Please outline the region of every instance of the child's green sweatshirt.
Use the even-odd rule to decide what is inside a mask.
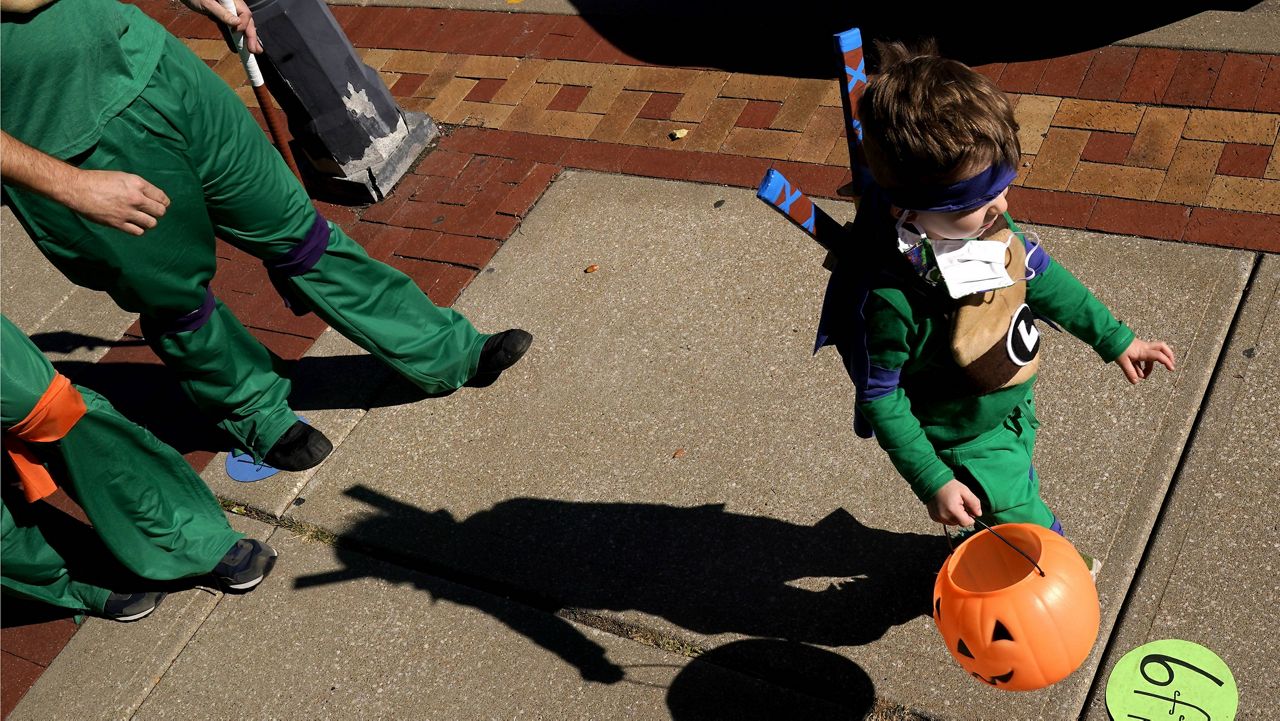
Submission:
[[[871,288],[863,310],[870,367],[868,398],[858,405],[872,427],[879,442],[918,497],[926,502],[955,475],[935,451],[966,444],[999,427],[1017,405],[1030,397],[1035,379],[979,396],[966,391],[969,386],[952,355],[950,305],[931,295],[897,285],[885,277],[884,284]],[[1116,359],[1134,339],[1134,333],[1116,318],[1070,272],[1049,258],[1039,261],[1039,272],[1027,282],[1026,303],[1038,317],[1052,322],[1091,346],[1107,363]]]

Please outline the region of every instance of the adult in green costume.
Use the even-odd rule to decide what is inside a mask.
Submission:
[[[256,585],[269,569],[276,551],[233,530],[214,496],[177,452],[119,414],[108,401],[87,388],[74,387],[83,401],[84,412],[57,441],[24,443],[36,460],[84,510],[98,536],[124,566],[142,579],[170,580],[214,573],[229,589],[246,590]],[[27,517],[25,501],[6,486],[0,513],[0,585],[6,593],[71,609],[130,621],[148,613],[163,594],[126,589],[111,589],[74,579],[63,556],[50,544],[41,527]],[[7,451],[23,440],[14,434],[15,427],[29,417],[55,379],[55,369],[23,333],[0,314],[0,421]],[[6,463],[6,475],[15,467]]]
[[[180,42],[135,7],[108,0],[3,0],[0,30],[4,186],[21,221],[45,255],[74,283],[107,292],[122,308],[140,314],[147,343],[176,374],[189,397],[256,458],[283,469],[298,470],[319,464],[332,448],[320,432],[301,422],[287,404],[290,382],[274,371],[271,355],[208,290],[215,268],[215,234],[262,260],[289,302],[312,312],[428,392],[447,392],[467,383],[484,386],[523,355],[532,337],[521,329],[485,336],[457,311],[435,306],[407,275],[372,259],[341,229],[323,219],[234,93]]]

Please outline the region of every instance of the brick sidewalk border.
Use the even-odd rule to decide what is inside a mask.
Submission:
[[[1014,195],[1019,219],[1076,228],[1275,252],[1273,228],[1280,206],[1280,56],[1110,47],[1058,59],[982,66],[1013,98],[1024,153]],[[692,175],[678,165],[703,164],[703,154],[848,168],[848,155],[837,81],[645,65],[632,58],[623,65],[571,60],[575,53],[548,49],[522,57],[484,53],[515,52],[516,44],[495,51],[489,37],[507,24],[518,24],[522,33],[606,42],[584,21],[551,26],[543,16],[415,8],[413,27],[452,28],[452,32],[422,32],[401,43],[395,33],[379,35],[389,16],[405,22],[404,8],[334,8],[369,65],[377,69],[403,108],[427,112],[443,123],[602,144],[574,152],[601,159],[596,169],[747,186],[755,182],[724,181],[714,174]],[[186,42],[254,107],[255,100],[234,57],[220,40],[187,36]],[[168,25],[177,33],[212,34],[190,14],[174,14]],[[630,168],[608,162],[623,146],[664,152],[637,155]],[[829,189],[800,183],[811,196],[835,196]]]

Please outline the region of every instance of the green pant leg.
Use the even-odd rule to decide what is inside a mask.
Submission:
[[[87,409],[83,417],[57,442],[27,444],[48,467],[56,483],[78,502],[109,550],[130,570],[146,579],[165,580],[207,573],[242,535],[231,529],[215,497],[179,454],[147,431],[120,415],[107,400],[90,390],[77,386]],[[54,376],[54,368],[24,334],[6,318],[0,314],[0,370],[0,416],[5,430],[27,416]]]
[[[169,366],[182,368],[179,374],[184,389],[194,402],[259,461],[275,443],[297,420],[297,414],[287,405],[291,382],[275,372],[273,356],[241,323],[221,301],[215,301],[215,308],[205,325],[193,331],[160,335],[148,339],[152,348]]]
[[[20,329],[5,316],[0,313],[0,429],[7,430],[27,417],[35,407],[55,377],[55,370],[49,361]]]
[[[1040,497],[1038,476],[1032,465],[1035,436],[1034,410],[1029,389],[1027,396],[1004,423],[973,442],[957,448],[940,451],[940,456],[956,473],[957,478],[969,484],[976,483],[983,502],[982,521],[990,525],[1001,523],[1031,523],[1051,528],[1056,517]]]
[[[1006,485],[999,487],[998,500],[992,501],[992,510],[987,512],[982,519],[990,525],[998,523],[1030,523],[1049,528],[1053,527],[1056,517],[1038,493],[1039,484],[1036,472],[1033,467],[1023,478],[1020,484],[1012,480]]]
[[[125,567],[145,579],[166,580],[200,575],[209,572],[242,535],[231,528],[221,507],[206,485],[175,450],[158,440],[151,433],[123,417],[106,400],[89,389],[80,388],[88,411],[58,444],[42,444],[40,451],[52,467],[62,466],[56,480],[81,507],[106,546]]]
[[[78,611],[101,612],[110,592],[108,589],[76,581],[70,578],[65,560],[47,541],[37,525],[19,525],[15,520],[5,500],[0,511],[0,587],[8,594]]]
[[[157,71],[157,91],[145,98],[191,139],[190,159],[205,182],[206,202],[219,236],[258,258],[277,259],[296,246],[311,228],[317,215],[311,201],[234,93],[194,55],[176,40],[170,40]],[[291,284],[315,312],[332,327],[431,393],[456,389],[473,375],[486,335],[478,333],[466,318],[452,309],[437,307],[404,273],[374,260],[332,223],[328,250],[310,270],[292,279]]]
[[[145,325],[161,326],[202,306],[215,269],[214,232],[205,205],[203,185],[186,156],[189,143],[145,100],[153,88],[149,86],[143,97],[105,125],[100,141],[88,156],[77,161],[81,168],[119,170],[135,173],[164,190],[172,204],[156,227],[137,237],[86,221],[61,205],[17,188],[9,188],[17,213],[43,253],[74,283],[109,293],[121,308],[142,314]],[[207,324],[194,330],[164,335],[148,333],[151,347],[170,368],[193,403],[259,459],[297,419],[286,403],[291,384],[275,372],[272,356],[220,303]]]
[[[293,287],[303,296],[319,316],[340,332],[428,392],[445,392],[459,387],[474,375],[483,344],[488,335],[478,333],[467,318],[453,309],[435,306],[410,277],[389,266],[371,259],[359,245],[331,223],[331,235],[328,250],[311,270],[291,280]]]

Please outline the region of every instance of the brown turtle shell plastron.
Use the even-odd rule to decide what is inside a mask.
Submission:
[[[984,394],[1025,382],[1037,373],[1039,362],[1039,332],[1032,323],[1032,315],[1026,303],[1026,252],[1021,238],[1014,236],[1003,217],[983,238],[1002,242],[1012,239],[1006,252],[1005,268],[1014,282],[1011,286],[968,296],[958,300],[953,316],[951,345],[954,358],[977,393]]]

